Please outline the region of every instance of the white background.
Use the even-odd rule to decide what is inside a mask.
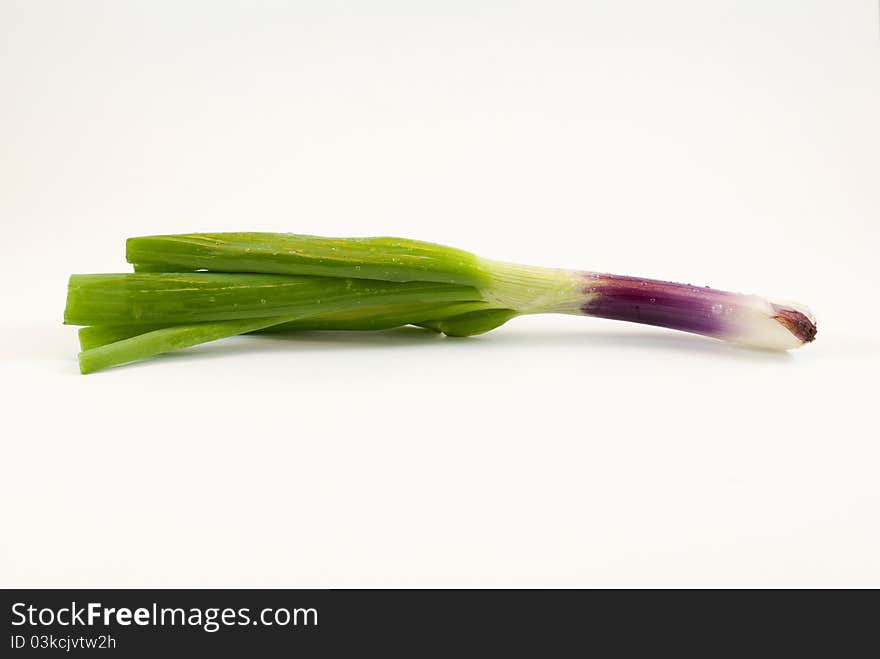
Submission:
[[[0,581],[3,585],[264,586],[880,586],[877,251],[880,216],[880,56],[877,2],[792,0],[313,2],[57,2],[1,0],[0,5],[0,152],[2,427],[0,466]],[[820,322],[817,342],[791,354],[756,353],[685,334],[600,320],[555,316],[520,319],[479,339],[449,340],[416,329],[370,334],[233,339],[89,376],[77,375],[75,330],[60,323],[69,273],[123,271],[126,236],[211,230],[272,230],[329,235],[399,235],[459,246],[490,258],[665,278],[795,300],[811,305]]]

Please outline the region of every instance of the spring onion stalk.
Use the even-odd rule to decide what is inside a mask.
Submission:
[[[756,348],[786,350],[814,340],[816,321],[807,308],[758,297],[677,283],[593,272],[536,267],[488,260],[454,248],[398,238],[324,238],[292,234],[223,233],[138,237],[127,241],[126,254],[136,273],[70,276],[64,322],[80,326],[80,365],[83,373],[241,333],[316,330],[371,330],[416,324],[454,337],[485,333],[522,314],[560,313],[629,321],[680,330]]]
[[[136,271],[161,272],[175,272],[203,269],[213,271],[309,275],[358,278],[400,282],[427,281],[474,286],[480,259],[468,252],[435,244],[399,238],[329,238],[305,235],[250,232],[244,233],[193,234],[129,238],[126,244],[126,257]]]
[[[391,303],[400,304],[481,301],[481,294],[472,287],[432,282],[393,282],[344,278],[255,274],[193,272],[189,273],[143,273],[76,275],[70,276],[64,320],[66,324],[81,325],[126,324],[171,324],[295,315],[301,316],[385,305]]]
[[[300,331],[370,331],[390,329],[413,324],[431,328],[439,332],[443,331],[437,324],[444,318],[462,316],[478,311],[493,309],[486,302],[464,302],[449,304],[411,304],[361,308],[339,312],[323,313],[288,321],[253,331],[253,333],[280,333]],[[81,350],[87,350],[156,330],[172,326],[168,324],[148,325],[134,324],[94,325],[81,327],[78,334]]]
[[[80,372],[86,374],[113,366],[131,362],[175,350],[268,327],[283,322],[294,320],[296,316],[222,321],[179,325],[155,330],[82,351],[78,356]]]
[[[81,352],[87,350],[130,338],[138,335],[172,326],[168,325],[119,324],[121,325],[98,325],[79,327],[78,336]]]

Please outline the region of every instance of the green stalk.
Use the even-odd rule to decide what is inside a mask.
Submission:
[[[365,309],[316,315],[271,327],[260,333],[278,333],[282,332],[327,330],[336,331],[361,331],[389,329],[406,325],[417,325],[438,318],[492,308],[490,304],[482,301],[474,301],[448,304],[439,304],[435,303],[403,306],[392,308]]]
[[[388,329],[409,325],[419,325],[440,331],[444,330],[430,324],[436,320],[483,310],[493,310],[486,302],[465,302],[449,304],[416,304],[356,309],[315,315],[256,330],[257,333],[276,333],[325,330],[340,331],[363,331]],[[81,327],[78,334],[81,350],[87,350],[173,325],[114,324]]]
[[[156,325],[186,324],[209,321],[294,315],[298,317],[317,314],[385,306],[391,304],[434,304],[483,300],[481,294],[472,287],[431,282],[411,282],[407,283],[325,277],[214,273],[157,273],[74,275],[70,278],[64,320],[66,324],[83,325],[133,324]]]
[[[109,344],[153,331],[171,326],[167,324],[163,325],[126,324],[122,325],[97,325],[81,327],[78,331],[78,337],[81,351],[83,351]]]
[[[293,316],[279,316],[281,317],[211,322],[176,326],[153,330],[139,335],[83,351],[78,356],[80,372],[84,374],[168,352],[235,335],[268,327],[272,325],[295,320]]]
[[[187,234],[128,238],[126,245],[126,258],[139,271],[157,271],[174,272],[204,270],[219,272],[240,272],[309,275],[371,279],[397,282],[426,281],[472,286],[482,283],[484,278],[478,267],[479,259],[469,252],[425,242],[398,238],[330,238],[293,234],[244,232],[235,233]]]

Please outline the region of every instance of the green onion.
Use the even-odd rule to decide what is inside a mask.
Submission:
[[[80,325],[80,365],[83,373],[235,334],[313,330],[373,330],[416,324],[454,337],[484,333],[521,314],[558,313],[601,317],[662,326],[765,349],[789,349],[814,340],[816,323],[808,309],[759,297],[661,281],[585,271],[552,269],[487,260],[454,248],[398,238],[324,238],[292,234],[222,233],[129,238],[125,254],[136,270],[134,274],[72,275],[69,281],[65,323]]]

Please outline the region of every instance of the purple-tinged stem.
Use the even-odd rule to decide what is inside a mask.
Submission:
[[[590,273],[584,275],[586,300],[581,309],[584,315],[641,323],[685,331],[758,347],[777,349],[788,349],[812,341],[816,334],[816,325],[808,310],[791,305],[771,302],[760,297],[677,283],[606,274]]]
[[[698,334],[753,347],[776,350],[787,350],[812,341],[816,334],[816,322],[809,310],[798,305],[767,300],[761,297],[657,280],[592,272],[545,269],[492,262],[489,269],[493,280],[485,293],[488,299],[523,313],[565,313],[647,324]]]

